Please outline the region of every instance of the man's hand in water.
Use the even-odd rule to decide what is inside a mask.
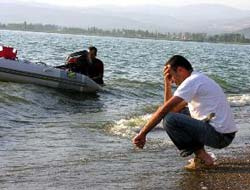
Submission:
[[[138,134],[137,135],[137,136],[133,138],[133,144],[134,144],[139,148],[143,149],[144,146],[146,142],[146,136],[140,133]]]

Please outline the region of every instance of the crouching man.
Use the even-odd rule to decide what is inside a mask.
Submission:
[[[214,161],[210,154],[207,153],[204,146],[208,146],[221,149],[229,145],[235,137],[237,130],[229,104],[223,91],[217,83],[205,75],[195,71],[193,71],[192,65],[183,57],[179,55],[176,55],[168,60],[164,69],[165,91],[165,101],[163,105],[159,107],[150,119],[133,140],[133,142],[138,148],[143,148],[146,142],[146,135],[163,119],[164,128],[172,141],[180,151],[180,155],[184,157],[188,156],[194,153],[196,157],[185,168],[189,170],[194,170],[204,168],[209,168],[215,165]],[[171,90],[171,84],[173,81],[178,87],[172,97]],[[185,106],[187,102],[189,111],[184,114],[183,109]]]

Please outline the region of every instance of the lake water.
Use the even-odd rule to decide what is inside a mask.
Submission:
[[[218,156],[232,156],[235,150],[244,148],[250,140],[249,136],[250,110],[250,45],[219,44],[188,42],[173,42],[167,41],[85,36],[7,31],[0,31],[0,43],[15,47],[18,51],[18,59],[24,59],[34,62],[44,62],[50,65],[54,66],[63,64],[68,54],[78,50],[86,49],[91,45],[98,47],[98,56],[105,63],[105,90],[96,94],[87,94],[75,92],[69,92],[28,84],[23,84],[0,82],[0,189],[121,189],[186,189],[183,180],[187,180],[187,172],[182,168],[186,163],[186,159],[181,158],[177,150],[159,124],[149,135],[145,149],[141,150],[136,149],[131,143],[131,139],[150,116],[157,106],[163,102],[163,83],[162,70],[166,60],[175,54],[180,54],[186,57],[193,65],[195,69],[205,73],[218,82],[224,90],[232,107],[236,122],[240,126],[240,131],[234,141],[228,148],[221,150],[211,150]]]

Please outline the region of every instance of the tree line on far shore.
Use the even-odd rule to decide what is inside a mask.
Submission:
[[[207,42],[220,43],[218,42],[227,43],[250,43],[250,39],[246,38],[243,34],[235,33],[226,33],[220,34],[210,35],[206,33],[192,33],[188,32],[170,33],[151,32],[147,30],[120,29],[105,30],[95,27],[90,27],[86,29],[73,27],[63,27],[55,25],[47,24],[34,24],[25,22],[23,23],[18,23],[0,24],[0,29],[5,30],[18,30],[25,31],[42,32],[55,33],[70,34],[89,35],[102,36],[123,37],[132,38],[155,39],[163,40],[178,41],[190,41],[203,42]]]

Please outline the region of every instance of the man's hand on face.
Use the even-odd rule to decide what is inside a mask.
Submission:
[[[164,67],[163,73],[164,79],[164,81],[167,82],[172,83],[172,77],[170,73],[170,67],[171,66],[167,65],[165,66]]]

